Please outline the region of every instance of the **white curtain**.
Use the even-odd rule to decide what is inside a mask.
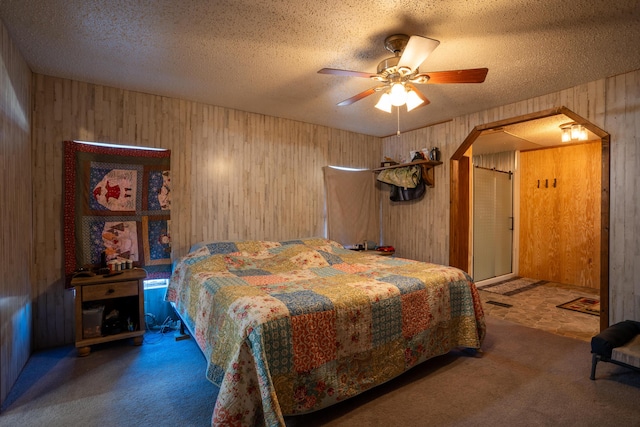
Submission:
[[[336,241],[344,245],[362,244],[365,240],[379,242],[379,209],[375,187],[375,176],[370,170],[356,171],[339,169],[328,166],[323,167],[326,195],[328,238]]]

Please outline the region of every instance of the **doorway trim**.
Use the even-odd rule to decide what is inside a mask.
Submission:
[[[451,173],[450,180],[450,227],[449,264],[470,273],[472,244],[470,233],[469,190],[470,192],[469,159],[465,154],[482,132],[524,122],[540,119],[562,114],[582,125],[601,139],[602,150],[601,155],[601,213],[600,248],[600,330],[606,329],[609,325],[609,240],[610,204],[610,134],[565,107],[558,107],[550,109],[476,126],[471,131],[452,156],[450,160]]]

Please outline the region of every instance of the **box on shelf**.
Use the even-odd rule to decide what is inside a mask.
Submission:
[[[83,309],[82,311],[83,321],[83,336],[86,340],[86,338],[93,338],[102,336],[102,323],[104,308],[106,308],[102,305]]]
[[[397,165],[398,163],[394,161],[384,161],[382,162],[381,163],[381,167],[387,167]]]

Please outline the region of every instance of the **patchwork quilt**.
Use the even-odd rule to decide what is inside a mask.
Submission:
[[[207,378],[221,388],[212,414],[212,425],[251,425],[284,426],[284,415],[300,414],[320,409],[349,398],[395,377],[429,358],[444,354],[456,347],[480,348],[486,332],[483,311],[476,287],[468,275],[459,269],[411,260],[352,251],[333,241],[320,238],[281,242],[258,241],[218,242],[202,245],[177,262],[165,297],[176,307],[207,359]]]

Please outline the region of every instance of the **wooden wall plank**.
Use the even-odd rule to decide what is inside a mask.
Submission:
[[[421,200],[405,202],[390,202],[390,187],[386,184],[379,184],[381,191],[382,208],[383,244],[395,246],[397,256],[406,257],[436,263],[447,264],[449,252],[448,232],[449,220],[449,187],[450,165],[448,160],[457,148],[449,137],[453,129],[453,122],[448,122],[439,125],[386,138],[384,156],[399,160],[409,160],[410,152],[424,148],[439,147],[443,164],[434,168],[435,187],[427,188],[425,196]]]
[[[34,313],[34,342],[37,349],[73,342],[73,292],[63,290],[62,213],[63,141],[73,139],[172,149],[172,211],[171,230],[173,257],[183,256],[192,244],[205,240],[267,239],[275,240],[323,235],[324,185],[321,167],[329,164],[369,168],[377,166],[381,155],[381,139],[294,121],[233,110],[197,103],[39,75],[35,75],[33,157],[34,173],[34,247],[36,262],[33,269]]]
[[[611,163],[610,243],[610,280],[611,284],[610,301],[610,311],[616,314],[615,319],[640,319],[640,291],[638,287],[639,242],[637,238],[640,228],[640,221],[638,213],[639,176],[638,137],[636,124],[640,119],[639,103],[640,73],[629,73],[607,79],[606,90],[607,113],[603,127],[607,131],[612,130],[610,143]]]
[[[11,388],[31,354],[32,316],[32,293],[30,281],[30,268],[33,248],[32,229],[31,128],[32,119],[31,108],[32,86],[32,74],[23,58],[11,40],[4,24],[0,21],[0,180],[4,184],[0,204],[0,281],[0,407],[5,400]]]

